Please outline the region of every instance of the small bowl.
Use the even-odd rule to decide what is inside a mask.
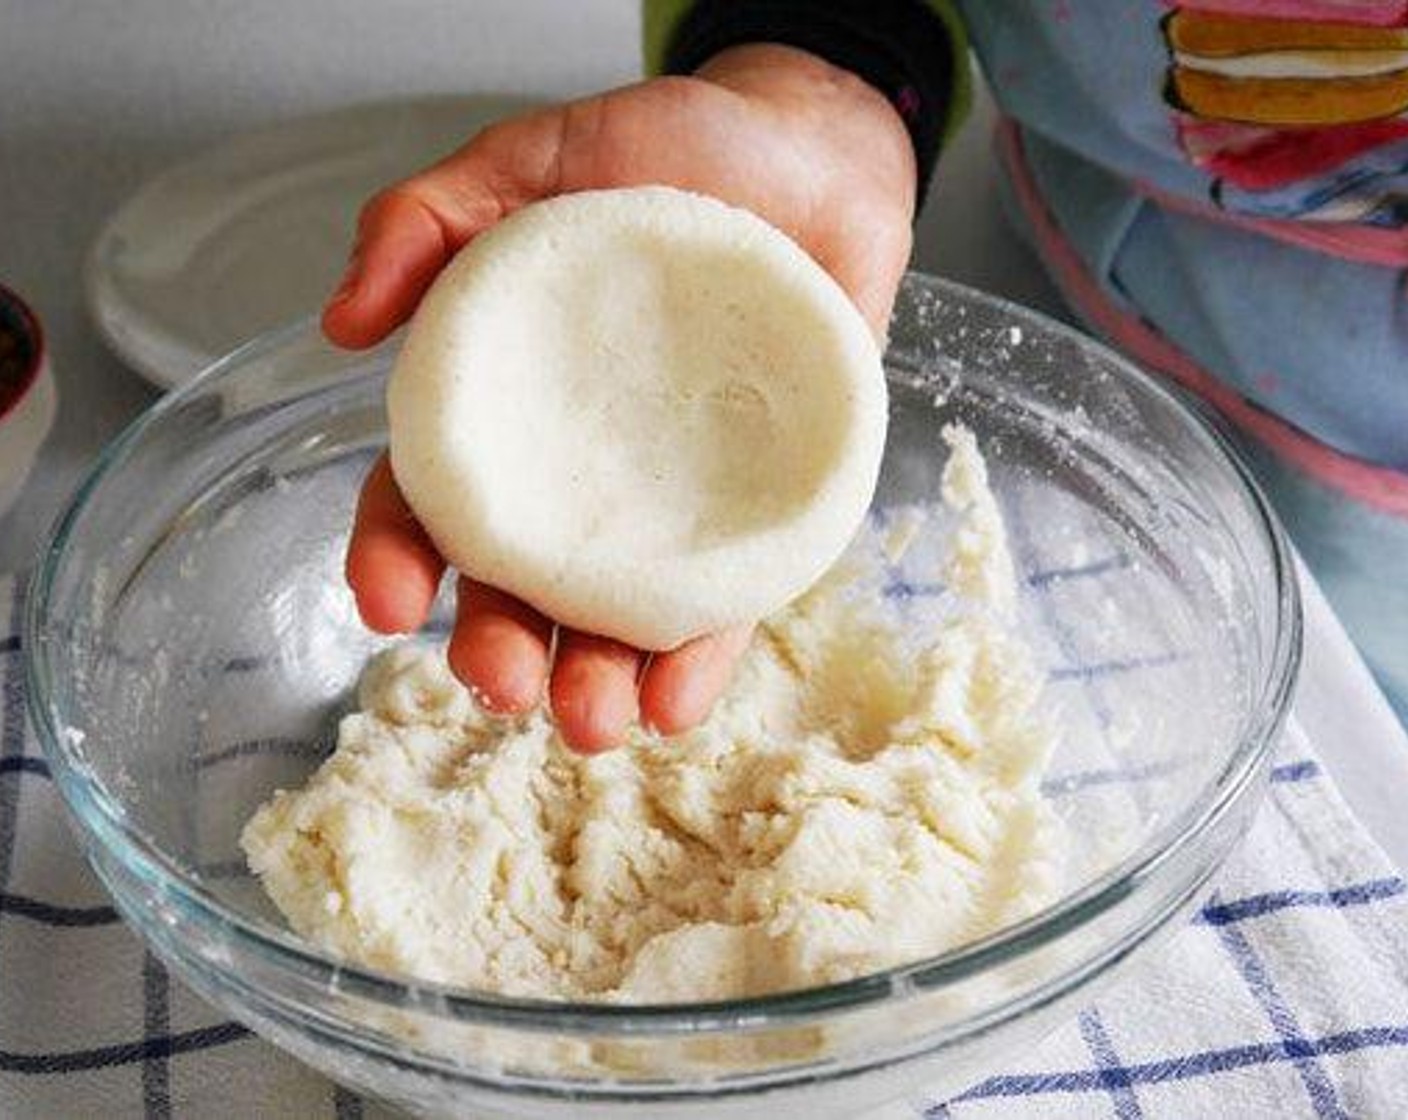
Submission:
[[[4,515],[17,499],[34,461],[53,424],[57,408],[57,395],[42,328],[38,318],[14,291],[0,284],[0,516]]]
[[[247,872],[237,842],[242,823],[275,788],[296,785],[319,763],[366,659],[385,643],[362,628],[341,576],[342,555],[360,481],[385,439],[384,387],[392,349],[353,355],[329,350],[308,322],[257,340],[160,402],[107,450],[58,524],[28,601],[25,644],[31,717],[91,860],[127,920],[190,986],[269,1039],[339,1080],[416,1113],[489,1117],[844,1114],[921,1090],[938,1100],[1024,1054],[1033,1041],[1178,926],[1247,826],[1259,800],[1300,662],[1301,609],[1287,542],[1263,498],[1222,438],[1150,377],[1084,336],[1023,309],[930,277],[909,276],[900,293],[887,360],[893,412],[875,511],[935,500],[944,456],[941,425],[958,419],[977,433],[1008,520],[1022,585],[1021,618],[1048,673],[1051,708],[1064,729],[1045,787],[1072,835],[1068,891],[1031,918],[936,957],[828,986],[713,1004],[630,1006],[520,999],[415,980],[343,961],[291,934]],[[921,593],[923,572],[898,570],[895,586]]]

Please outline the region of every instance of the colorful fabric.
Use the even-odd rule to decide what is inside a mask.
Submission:
[[[644,12],[647,69],[661,73],[683,27],[692,20],[720,30],[735,26],[743,42],[755,20],[765,20],[768,38],[814,48],[843,64],[874,50],[903,59],[912,88],[926,92],[922,104],[903,103],[910,120],[940,115],[939,135],[948,137],[967,105],[966,27],[1003,108],[1029,128],[1126,180],[1149,184],[1161,191],[1252,217],[1351,224],[1396,231],[1408,225],[1408,5],[1398,0],[1194,0],[1131,6],[1127,0],[894,0],[874,5],[810,4],[797,0],[646,0]],[[949,47],[935,46],[907,30],[906,14],[928,9],[943,23]],[[919,145],[924,176],[937,146]],[[917,77],[927,56],[930,78]],[[836,32],[815,38],[828,23]],[[851,6],[864,18],[845,17]]]
[[[1129,5],[1128,0],[969,0],[961,4],[975,45],[1002,107],[1028,129],[1125,181],[1149,184],[1158,191],[1251,217],[1349,223],[1398,230],[1408,223],[1408,7],[1396,0],[1261,2],[1226,0]]]
[[[1386,468],[1408,488],[1408,362],[1408,266],[1370,265],[1318,252],[1169,206],[1025,130],[1020,143],[1032,187],[1097,283],[1130,314],[1145,320],[1234,393],[1280,419],[1280,423],[1364,464]],[[1325,468],[1345,479],[1354,473],[1346,468]]]
[[[1064,153],[1008,122],[998,136],[1014,211],[1068,302],[1088,325],[1126,353],[1206,400],[1234,424],[1279,513],[1401,717],[1408,721],[1408,582],[1394,577],[1408,568],[1408,397],[1403,354],[1408,354],[1408,309],[1402,272],[1340,261],[1166,211],[1114,179],[1071,175]],[[1337,330],[1327,339],[1301,329],[1294,316],[1305,305],[1286,294],[1321,283],[1351,305],[1323,311]],[[1366,299],[1379,286],[1378,313],[1356,317],[1353,301]],[[1348,453],[1333,446],[1337,439],[1354,445]],[[1344,392],[1345,381],[1355,382],[1357,393]]]

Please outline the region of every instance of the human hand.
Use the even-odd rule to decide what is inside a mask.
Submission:
[[[380,193],[363,210],[348,273],[323,312],[323,330],[333,342],[353,349],[373,345],[407,319],[441,268],[476,234],[530,201],[579,190],[664,184],[707,194],[757,213],[797,241],[845,288],[881,339],[909,252],[915,184],[914,152],[904,125],[885,99],[862,81],[800,50],[752,44],[722,52],[691,77],[660,78],[521,116],[489,127],[442,162]],[[461,577],[449,658],[452,669],[490,711],[518,714],[537,705],[547,682],[553,715],[568,745],[589,752],[616,744],[636,719],[667,735],[684,731],[704,719],[748,642],[748,627],[698,638],[673,651],[649,655],[611,639],[562,629],[553,648],[553,622],[504,592]],[[365,623],[379,632],[408,632],[422,625],[446,565],[407,506],[383,457],[364,484],[347,559],[347,576]]]

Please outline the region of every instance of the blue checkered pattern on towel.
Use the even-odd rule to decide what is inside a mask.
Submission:
[[[1236,1116],[1386,1117],[1408,1115],[1408,887],[1350,814],[1294,719],[1272,775],[1271,798],[1199,915],[1158,954],[1030,1053],[1012,1054],[1010,1066],[947,1100],[917,1100],[885,1110],[885,1116],[933,1119],[999,1115],[1155,1117]],[[23,1117],[108,1115],[371,1116],[380,1111],[284,1056],[185,991],[121,924],[72,842],[56,792],[25,724],[16,587],[0,579],[0,1085],[0,1116]],[[1056,779],[1053,796],[1075,787],[1135,788],[1154,775],[1136,768],[1096,767]],[[1103,675],[1151,668],[1136,661],[1083,664],[1055,662],[1052,688],[1086,689]],[[1074,572],[1030,574],[1031,586],[1107,578],[1119,569],[1118,559],[1091,563]],[[249,753],[241,746],[205,760],[212,767],[226,766]],[[251,661],[228,665],[230,672],[257,673]],[[896,596],[923,595],[925,587],[895,587]]]

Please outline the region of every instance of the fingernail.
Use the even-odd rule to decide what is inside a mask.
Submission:
[[[350,286],[344,286],[338,288],[328,300],[326,306],[331,307],[340,306],[351,298],[352,292]]]
[[[361,263],[360,256],[354,252],[350,259],[338,286],[327,302],[331,305],[343,303],[353,296],[361,276]]]

